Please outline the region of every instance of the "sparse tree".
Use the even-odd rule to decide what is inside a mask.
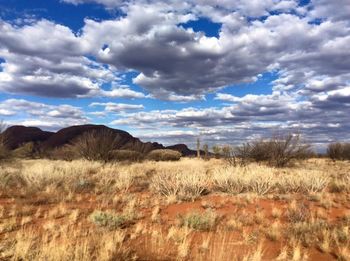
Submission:
[[[121,137],[109,130],[93,130],[84,133],[75,140],[70,147],[77,155],[85,159],[90,160],[101,161],[105,162],[110,161],[112,157],[111,152],[116,149]]]
[[[343,147],[341,143],[331,143],[330,145],[329,143],[327,150],[327,154],[333,161],[338,160],[340,160],[342,157],[343,151]]]
[[[350,143],[342,143],[336,142],[338,143],[332,143],[328,145],[327,152],[328,157],[330,157],[333,161],[338,160],[350,160]]]
[[[201,157],[200,152],[200,140],[201,139],[197,138],[197,158],[200,158]]]
[[[208,159],[209,153],[209,146],[206,144],[204,144],[203,147],[204,155],[205,159]]]
[[[237,156],[244,161],[251,160],[258,162],[267,162],[271,165],[277,167],[283,167],[287,165],[291,160],[295,159],[299,159],[306,158],[311,152],[310,145],[302,143],[300,135],[289,134],[285,136],[275,136],[268,140],[261,140],[255,141],[251,143],[244,143],[241,147],[237,148]]]
[[[222,147],[222,153],[224,157],[224,158],[228,164],[232,166],[236,166],[237,165],[237,161],[235,152],[234,148],[228,145],[226,145]]]
[[[220,156],[221,150],[220,146],[214,145],[212,148],[214,154],[216,158],[219,158]]]

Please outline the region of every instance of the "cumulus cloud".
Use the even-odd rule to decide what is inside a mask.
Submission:
[[[142,98],[146,98],[150,97],[144,94],[145,93],[135,91],[127,87],[117,87],[116,88],[112,88],[112,89],[107,91],[105,90],[100,90],[97,92],[97,96],[98,94],[105,97],[116,98],[124,98],[135,99]]]
[[[63,0],[74,5],[95,2],[110,8],[119,8],[125,14],[115,19],[100,21],[86,19],[83,27],[77,35],[69,28],[47,20],[33,21],[18,25],[0,20],[0,91],[13,94],[29,94],[34,96],[84,98],[101,96],[111,98],[141,99],[145,98],[167,100],[173,102],[193,102],[197,100],[206,108],[191,107],[178,109],[145,111],[143,105],[109,102],[91,104],[104,107],[104,112],[91,112],[100,117],[109,112],[121,112],[112,125],[132,125],[141,129],[150,129],[150,135],[157,128],[162,128],[163,138],[172,137],[166,128],[174,128],[179,137],[183,134],[187,138],[198,133],[205,135],[213,142],[217,139],[227,141],[231,135],[236,135],[237,139],[259,135],[263,135],[264,131],[279,128],[304,130],[308,135],[315,134],[320,138],[313,138],[316,144],[335,138],[337,133],[349,140],[348,131],[350,68],[350,7],[347,0],[332,1],[312,0],[302,7],[297,0],[238,1],[190,0],[180,2],[171,0],[167,1],[145,0],[135,1],[87,0]],[[255,82],[264,72],[274,72],[278,77],[273,83],[272,93],[267,95],[251,94],[240,97],[228,93],[230,87],[238,84]],[[45,114],[36,117],[62,118],[66,114],[72,115],[72,121],[80,117],[83,121],[88,119],[77,108],[59,107],[44,107]],[[205,33],[186,26],[187,23],[204,17],[221,25],[216,37],[209,37]],[[215,105],[206,102],[209,93],[214,93],[216,102],[222,101],[227,104]],[[0,107],[0,115],[9,116],[15,114],[10,107]],[[42,109],[40,104],[32,104],[28,112],[32,116]],[[129,72],[137,72],[127,83],[119,76]],[[133,83],[144,89],[138,92],[132,89]]]
[[[1,65],[0,78],[0,90],[8,93],[30,94],[39,96],[56,97],[76,97],[88,95],[92,92],[98,91],[101,84],[114,79],[113,73],[109,70],[84,56],[88,46],[68,28],[45,20],[41,20],[33,24],[18,27],[5,22],[0,22],[0,56],[6,61]]]
[[[0,115],[5,117],[7,125],[16,125],[35,126],[40,127],[51,130],[55,130],[59,129],[63,127],[74,125],[85,124],[89,122],[89,119],[86,117],[84,112],[81,108],[63,104],[61,105],[51,105],[43,103],[38,102],[34,102],[23,99],[8,99],[0,102]]]
[[[108,102],[106,103],[94,102],[89,105],[90,107],[103,106],[107,112],[118,112],[134,110],[140,110],[144,109],[144,106],[141,104],[130,104],[118,103]]]
[[[335,20],[341,20],[348,21],[349,23],[350,17],[350,2],[346,0],[329,1],[325,0],[312,0],[310,5],[313,8],[309,15],[314,18],[319,18]]]
[[[288,90],[303,83],[311,77],[337,77],[347,73],[349,69],[346,47],[349,43],[349,26],[346,19],[330,19],[320,24],[310,22],[310,16],[321,17],[327,13],[330,17],[335,4],[327,4],[321,0],[310,2],[310,12],[306,15],[298,15],[304,7],[298,6],[298,2],[292,0],[274,1],[222,1],[218,3],[210,0],[177,2],[171,1],[118,1],[98,0],[101,4],[118,6],[122,4],[125,15],[114,20],[101,21],[85,20],[85,25],[79,35],[75,34],[67,27],[43,20],[33,24],[17,27],[1,21],[0,54],[5,60],[1,74],[0,89],[7,92],[32,94],[53,97],[83,97],[94,95],[103,95],[109,97],[119,97],[120,93],[127,89],[102,90],[101,86],[105,83],[115,81],[117,72],[133,70],[139,73],[132,82],[144,88],[155,98],[174,101],[191,101],[197,99],[203,99],[206,94],[234,84],[255,81],[258,74],[273,70],[281,71],[280,82],[276,82],[276,90]],[[195,32],[190,28],[186,29],[179,25],[198,18],[203,15],[223,24],[218,37],[207,37],[203,32]],[[131,96],[141,98],[145,94],[129,92],[126,97]],[[83,0],[69,0],[68,2],[76,4],[87,2]],[[262,17],[266,18],[249,21],[247,17]],[[88,58],[94,56],[97,62]]]
[[[242,97],[238,97],[228,94],[217,94],[216,99],[231,103],[220,108],[216,107],[199,109],[195,108],[187,108],[179,110],[170,110],[130,113],[124,114],[110,124],[116,126],[131,125],[142,131],[142,137],[150,141],[152,134],[167,144],[176,143],[176,141],[184,141],[195,146],[195,137],[199,136],[210,144],[238,144],[247,140],[271,135],[279,131],[303,133],[305,139],[309,142],[319,144],[337,140],[341,134],[342,139],[350,139],[348,131],[350,123],[346,120],[350,112],[349,87],[345,88],[324,93],[318,93],[308,100],[304,100],[303,96],[283,94],[278,92],[268,95],[246,95]],[[160,131],[161,135],[156,134],[155,130],[169,128],[175,132],[179,136],[167,135],[167,131]]]

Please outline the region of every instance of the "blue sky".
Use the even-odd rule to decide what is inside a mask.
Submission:
[[[349,141],[350,83],[350,4],[347,0],[333,1],[320,0],[302,1],[295,0],[233,1],[213,1],[107,0],[52,0],[46,1],[0,0],[0,118],[10,125],[19,124],[53,130],[72,125],[91,123],[102,124],[126,130],[144,140],[158,141],[165,144],[186,143],[193,147],[197,136],[210,145],[219,144],[235,144],[280,132],[301,132],[306,140],[318,147],[324,147],[326,143],[337,140]]]

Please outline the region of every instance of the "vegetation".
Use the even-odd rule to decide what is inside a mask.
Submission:
[[[14,150],[13,153],[17,158],[34,158],[36,155],[35,147],[33,142],[29,142],[22,145],[22,146]]]
[[[117,161],[129,161],[134,162],[141,161],[144,157],[145,156],[141,153],[136,151],[130,150],[114,150],[110,152],[111,156],[111,159]]]
[[[75,140],[70,146],[71,150],[77,155],[82,158],[89,160],[101,161],[106,162],[110,160],[112,156],[111,153],[114,149],[116,149],[121,138],[110,130],[93,130],[84,133]]]
[[[168,149],[158,149],[152,151],[147,155],[147,159],[151,160],[160,161],[176,161],[180,160],[181,156],[182,156],[180,152]]]
[[[121,228],[125,226],[131,221],[129,217],[125,215],[121,214],[114,214],[106,212],[96,211],[91,214],[90,218],[92,222],[99,226],[103,227],[107,227],[109,229],[114,229]]]
[[[204,213],[200,213],[196,212],[186,214],[185,216],[181,216],[180,219],[180,224],[191,229],[207,231],[213,229],[216,224],[218,218],[216,213],[211,210],[209,210]]]
[[[6,130],[6,126],[1,120],[0,125],[0,162],[6,160],[10,158],[11,154],[12,153],[8,150],[7,143],[7,138],[4,132]]]
[[[49,155],[56,160],[32,158],[38,157],[34,144],[28,143],[11,152],[12,160],[3,162],[0,168],[0,260],[321,260],[350,260],[350,220],[349,203],[350,181],[349,162],[345,160],[346,144],[330,145],[328,155],[337,162],[317,158],[307,159],[310,147],[300,141],[300,137],[292,135],[247,143],[237,148],[228,146],[212,147],[215,157],[209,157],[208,146],[202,145],[207,160],[181,157],[180,152],[169,150],[154,150],[144,157],[138,152],[127,150],[117,150],[119,144],[118,137],[109,132],[87,132],[68,146],[58,149]]]
[[[209,146],[206,144],[204,144],[203,147],[204,155],[204,159],[208,159],[209,155]]]
[[[327,152],[328,157],[329,157],[333,160],[350,160],[350,143],[332,143],[328,145]]]
[[[6,260],[187,260],[328,260],[334,258],[346,261],[349,257],[350,239],[348,201],[350,187],[349,162],[339,161],[335,164],[323,159],[311,159],[291,167],[279,168],[250,162],[243,166],[228,166],[223,159],[210,159],[206,161],[195,159],[183,158],[176,162],[148,161],[129,163],[76,160],[70,161],[38,159],[34,160],[22,159],[7,162],[0,170],[0,258]]]
[[[201,147],[200,142],[200,138],[197,138],[196,147],[197,145],[197,158],[200,158],[201,154],[200,147]]]
[[[302,143],[300,135],[289,134],[285,136],[276,136],[268,140],[261,140],[255,141],[251,143],[246,143],[236,149],[234,156],[240,158],[245,164],[247,160],[252,160],[256,162],[267,162],[269,165],[277,167],[284,167],[288,165],[292,160],[297,159],[303,159],[307,157],[311,152],[310,145]]]

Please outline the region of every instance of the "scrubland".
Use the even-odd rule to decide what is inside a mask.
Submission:
[[[207,160],[183,158],[179,161],[171,162],[146,161],[139,163],[105,163],[82,160],[65,161],[53,160],[15,160],[2,164],[0,168],[0,260],[253,260],[350,260],[350,163],[346,161],[332,161],[328,159],[311,159],[295,162],[291,167],[275,168],[263,164],[251,163],[241,166],[233,166],[220,159]]]

